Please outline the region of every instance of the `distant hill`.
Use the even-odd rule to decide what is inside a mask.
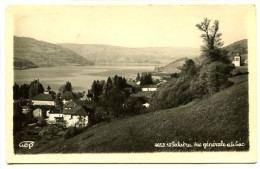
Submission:
[[[244,61],[248,59],[248,43],[247,39],[245,39],[233,43],[229,45],[224,47],[228,52],[228,58],[229,56],[230,60],[233,60],[233,57],[237,54],[239,54],[241,56],[241,60],[243,64],[244,62]],[[185,60],[189,58],[193,60],[196,64],[201,64],[202,61],[200,57],[199,58],[198,56],[193,58],[189,57],[188,58],[186,57],[178,59],[175,60],[171,62],[163,67],[162,68],[162,72],[169,73],[178,72],[181,70],[177,69],[182,66],[184,64]]]
[[[164,63],[162,64],[168,63],[174,59],[184,57],[188,57],[197,56],[199,53],[199,49],[195,48],[185,48],[163,47],[156,47],[136,48],[132,48],[117,46],[104,45],[88,44],[81,44],[65,43],[61,43],[57,45],[67,48],[83,56],[88,59],[93,61],[96,63],[108,63],[106,62],[113,63],[144,63],[157,64]]]
[[[236,55],[238,53],[241,55],[248,54],[248,40],[246,39],[242,40],[241,40],[233,43],[225,47],[223,47],[229,51],[229,55],[232,56]]]
[[[232,61],[233,59],[233,57],[237,54],[239,54],[241,57],[241,62],[244,63],[244,61],[248,59],[248,40],[246,39],[242,40],[241,40],[233,43],[225,47],[224,47],[228,52],[229,57]]]
[[[24,69],[38,67],[47,67],[63,65],[79,65],[92,64],[94,63],[72,51],[68,49],[54,44],[36,40],[32,38],[24,37],[18,37],[14,36],[14,68],[17,69]]]
[[[173,61],[166,65],[167,66],[162,67],[162,72],[167,73],[181,72],[180,71],[180,69],[178,68],[182,67],[182,66],[187,58],[185,57],[186,58],[181,58]]]

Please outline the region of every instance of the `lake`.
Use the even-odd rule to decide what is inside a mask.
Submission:
[[[155,67],[151,65],[147,66],[101,66],[96,65],[92,66],[72,66],[50,67],[46,67],[30,69],[22,70],[14,70],[14,80],[17,84],[21,85],[25,83],[30,84],[31,81],[38,79],[40,80],[46,90],[48,85],[56,92],[58,92],[59,87],[64,84],[68,81],[71,82],[74,91],[87,91],[91,86],[94,80],[106,80],[109,76],[112,77],[116,75],[122,76],[128,78],[135,78],[138,72],[153,71]]]

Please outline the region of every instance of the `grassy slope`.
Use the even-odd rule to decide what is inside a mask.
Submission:
[[[237,141],[246,143],[246,147],[235,149],[238,150],[248,150],[248,86],[247,75],[242,75],[233,78],[232,80],[235,81],[235,85],[206,98],[188,105],[172,109],[164,110],[140,115],[93,127],[81,134],[63,142],[52,148],[42,153],[71,153],[94,152],[132,152],[173,151],[180,151],[180,149],[174,148],[158,148],[154,147],[154,143],[159,142],[185,141],[186,143],[214,141],[218,142],[222,140],[225,142]],[[224,150],[232,150],[230,147]],[[193,149],[186,149],[187,151],[191,151]],[[203,150],[198,148],[195,150]]]

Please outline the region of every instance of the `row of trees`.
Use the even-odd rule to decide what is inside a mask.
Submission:
[[[142,75],[141,77],[139,73],[138,72],[136,79],[137,82],[140,81],[140,85],[143,85],[141,86],[146,85],[150,85],[154,84],[151,73],[147,73],[143,74]]]
[[[37,95],[44,92],[44,90],[43,85],[38,81],[40,80],[35,80],[31,82],[30,85],[26,84],[24,84],[20,86],[19,85],[15,83],[13,87],[13,99],[17,100],[18,99],[22,98],[23,99],[27,99],[32,98]],[[48,88],[50,88],[49,85]]]
[[[127,90],[128,87],[131,90],[131,86],[127,84],[127,82],[125,78],[120,76],[115,75],[113,78],[109,77],[106,81],[94,81],[88,94],[92,94],[92,98],[95,103],[96,110],[92,114],[90,119],[96,123],[97,123],[97,119],[98,117],[101,121],[101,117],[109,121],[119,117],[122,116],[132,114],[136,114],[140,113],[143,109],[142,101],[138,100],[138,98],[129,97],[131,92],[132,91]]]
[[[30,99],[34,97],[39,94],[43,93],[45,90],[43,86],[38,79],[33,81],[29,84],[24,84],[20,86],[19,85],[15,83],[13,87],[13,98],[14,100],[23,99]],[[63,106],[62,105],[62,103],[61,98],[67,90],[72,92],[72,86],[71,82],[67,82],[59,88],[59,92],[57,94],[52,90],[50,86],[47,87],[47,91],[52,95],[53,99],[55,99],[57,105]],[[72,94],[77,98],[83,97],[84,93],[85,92],[78,92]]]

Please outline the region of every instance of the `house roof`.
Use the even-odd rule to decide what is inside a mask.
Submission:
[[[84,116],[88,115],[87,111],[81,106],[77,105],[78,106],[71,108],[73,109],[63,109],[63,110],[62,114],[75,115],[86,115]]]
[[[72,100],[76,99],[76,97],[72,91],[66,91],[62,96],[63,99],[68,100]]]
[[[157,85],[145,85],[143,86],[141,87],[143,88],[157,88]]]
[[[54,108],[48,113],[51,114],[61,114],[62,113],[60,108],[54,107],[56,108]]]
[[[70,101],[66,102],[63,106],[63,108],[72,108],[77,106],[77,104],[73,101]]]
[[[51,94],[39,94],[37,95],[30,100],[34,100],[45,101],[54,101],[54,99],[53,99]]]
[[[127,84],[131,86],[136,86],[136,82],[130,81],[128,81]]]

